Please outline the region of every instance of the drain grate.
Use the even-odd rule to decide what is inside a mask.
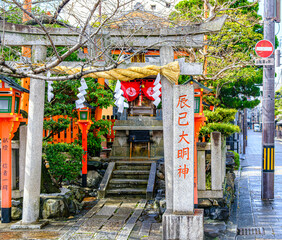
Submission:
[[[264,228],[262,227],[248,227],[246,228],[238,228],[237,230],[237,234],[240,235],[263,235],[264,233]]]

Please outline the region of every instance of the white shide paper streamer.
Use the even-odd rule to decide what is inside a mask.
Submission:
[[[119,80],[118,80],[116,84],[115,91],[114,91],[115,93],[114,98],[116,99],[115,104],[118,108],[118,112],[121,113],[124,111],[124,108],[128,108],[129,107],[128,103],[125,102],[125,98],[123,97],[124,93],[122,89],[121,88],[121,84]]]
[[[53,89],[52,85],[53,81],[47,81],[48,83],[48,88],[47,92],[48,102],[49,102],[53,99],[54,95],[52,91],[53,91]],[[49,78],[51,75],[50,71],[47,72],[47,77]]]
[[[85,80],[82,78],[80,82],[81,84],[82,85],[78,88],[79,92],[77,95],[78,99],[78,100],[75,101],[76,105],[76,109],[84,108],[85,107],[83,103],[85,102],[85,98],[84,96],[88,93],[85,90],[88,88]]]
[[[153,104],[157,107],[161,101],[161,98],[159,97],[161,93],[160,91],[161,87],[160,78],[160,74],[158,74],[156,78],[154,84],[154,89],[153,87],[154,94],[153,92],[152,96],[154,99],[154,100]]]

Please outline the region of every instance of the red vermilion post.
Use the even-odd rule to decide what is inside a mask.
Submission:
[[[22,93],[22,99],[20,108],[28,113],[29,98],[29,94],[27,93]],[[24,57],[31,58],[31,46],[22,46],[22,56]],[[27,12],[31,12],[32,8],[32,1],[30,0],[24,0],[23,3],[23,7]],[[29,90],[30,88],[30,78],[22,78],[21,85],[23,87]],[[24,13],[23,12],[23,17],[22,21],[23,23],[31,19],[31,18],[28,14]]]
[[[7,223],[11,222],[11,208],[12,186],[12,170],[11,153],[12,149],[11,148],[11,134],[10,134],[14,123],[7,120],[4,120],[0,122],[1,128],[1,222],[3,223]]]
[[[18,128],[20,123],[18,119],[8,118],[0,119],[0,126],[1,148],[1,223],[7,223],[11,222],[11,218],[12,196],[12,142],[11,142],[15,132]]]
[[[80,123],[81,128],[82,132],[82,147],[84,151],[84,153],[82,161],[82,186],[85,187],[87,186],[87,133],[88,123]]]

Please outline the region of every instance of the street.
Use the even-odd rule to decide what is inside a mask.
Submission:
[[[249,235],[240,236],[242,235],[237,236],[237,239],[282,239],[282,159],[282,142],[275,140],[275,192],[274,190],[275,197],[273,201],[261,201],[261,181],[262,149],[262,132],[253,132],[253,130],[248,130],[248,145],[246,150],[245,159],[241,161],[241,171],[239,172],[237,198],[237,206],[236,217],[233,215],[232,217],[237,220],[238,229],[243,228],[248,228],[244,231]],[[262,233],[255,235],[251,233],[256,231]]]

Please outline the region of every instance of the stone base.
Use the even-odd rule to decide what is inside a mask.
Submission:
[[[12,225],[11,225],[10,229],[13,230],[30,229],[40,229],[49,224],[49,221],[41,220],[42,221],[38,221],[33,223],[27,224],[23,224],[22,221],[20,221]]]
[[[168,210],[164,213],[162,221],[163,231],[163,240],[202,240],[204,237],[204,229],[203,220],[204,210],[202,209],[195,209],[194,214],[195,215],[181,215],[175,214],[170,210]]]

